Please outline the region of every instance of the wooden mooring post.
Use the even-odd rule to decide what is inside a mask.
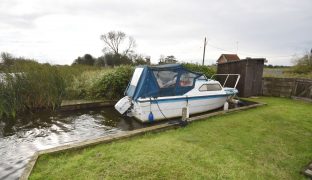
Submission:
[[[180,124],[182,126],[186,126],[188,124],[189,114],[188,109],[189,108],[186,107],[182,108],[182,118]]]
[[[185,107],[183,108],[182,109],[182,121],[187,121],[189,117],[188,109],[189,108]]]

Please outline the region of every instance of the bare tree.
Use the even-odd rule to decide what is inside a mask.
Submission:
[[[125,55],[129,54],[127,53],[132,53],[134,48],[135,48],[136,44],[136,43],[133,37],[130,36],[129,39],[128,47],[127,48],[124,52]]]
[[[105,48],[104,46],[103,52],[110,51],[111,51],[115,54],[120,54],[120,47],[126,38],[127,40],[128,38],[128,45],[126,49],[122,52],[126,55],[131,52],[133,52],[133,48],[136,46],[134,38],[130,36],[128,37],[124,32],[118,31],[119,32],[113,31],[108,32],[108,33],[101,35],[100,39],[103,40],[106,46]]]

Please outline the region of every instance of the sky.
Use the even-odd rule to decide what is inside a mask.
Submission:
[[[207,40],[205,64],[215,63],[221,53],[237,53],[240,58],[251,57],[263,57],[267,59],[269,64],[280,65],[291,65],[294,58],[299,56],[308,51],[312,48],[312,0],[259,0],[255,1],[245,0],[145,0],[24,0],[0,0],[0,52],[8,52],[14,55],[37,59],[40,62],[46,62],[54,64],[70,64],[78,57],[88,53],[95,57],[103,55],[104,43],[99,39],[101,35],[113,30],[122,31],[136,40],[137,45],[135,49],[136,53],[151,57],[152,63],[157,63],[160,56],[174,55],[180,61],[196,63],[201,63],[205,36]]]

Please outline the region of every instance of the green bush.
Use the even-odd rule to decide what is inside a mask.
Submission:
[[[199,72],[205,74],[205,76],[209,78],[210,77],[214,74],[216,73],[216,68],[209,66],[198,65],[196,64],[184,63],[186,64],[182,64],[185,68],[194,72]]]
[[[301,57],[300,57],[296,59],[295,60],[296,64],[292,69],[292,70],[294,73],[303,74],[307,74],[312,73],[312,59],[311,54],[310,56],[308,51],[306,54]]]
[[[297,65],[293,67],[292,70],[294,73],[303,74],[312,73],[312,66],[304,65]]]
[[[71,82],[67,84],[66,89],[66,99],[94,99],[92,95],[92,90],[93,84],[97,82],[103,75],[111,71],[111,69],[103,69],[101,70],[91,70],[83,72],[79,75],[72,78]]]
[[[102,72],[107,70],[107,68],[103,68],[99,67],[84,65],[74,65],[70,66],[67,65],[63,66],[57,66],[58,71],[59,71],[61,76],[64,80],[66,89],[65,90],[64,99],[87,99],[88,88],[89,90],[91,86],[90,84],[93,82],[93,79],[99,77]]]
[[[18,113],[35,111],[39,109],[44,109],[53,110],[60,106],[65,90],[65,85],[64,80],[55,66],[52,66],[48,64],[41,64],[34,62],[29,62],[25,63],[21,63],[10,68],[6,69],[5,78],[4,82],[0,83],[0,118],[9,117],[15,117]]]
[[[134,67],[130,66],[119,66],[106,73],[105,73],[92,85],[90,96],[95,99],[118,99],[124,96],[124,92],[131,78],[134,71]]]

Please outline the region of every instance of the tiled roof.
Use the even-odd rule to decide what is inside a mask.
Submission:
[[[223,56],[225,57],[225,60],[226,58],[228,62],[231,61],[236,61],[240,60],[240,59],[237,54],[221,54],[221,55],[218,60]]]

